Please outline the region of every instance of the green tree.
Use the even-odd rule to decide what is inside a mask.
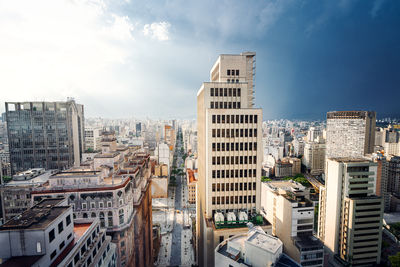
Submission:
[[[261,179],[262,182],[266,182],[271,181],[273,180],[265,176],[262,176]]]
[[[393,255],[388,257],[391,264],[391,266],[396,267],[400,267],[400,252],[399,252],[395,255]]]

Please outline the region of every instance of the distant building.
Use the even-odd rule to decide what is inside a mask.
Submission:
[[[303,163],[309,172],[314,175],[318,175],[324,173],[325,166],[326,148],[326,144],[322,143],[314,142],[306,142],[305,144],[304,151],[304,155],[302,159]]]
[[[304,141],[296,138],[292,141],[293,144],[294,156],[296,156],[296,157],[304,155]]]
[[[85,129],[85,148],[86,152],[88,150],[97,151],[101,150],[101,144],[102,132],[102,128],[98,127],[88,127],[86,128]]]
[[[136,136],[138,137],[141,136],[142,130],[142,126],[141,122],[137,122],[139,123],[136,123],[136,130],[135,128],[136,132]]]
[[[12,174],[32,168],[59,169],[65,169],[73,165],[79,166],[82,154],[84,150],[84,110],[83,105],[76,104],[74,100],[69,100],[66,102],[6,102],[5,105],[7,122],[9,147]]]
[[[314,203],[309,199],[310,195],[309,189],[296,182],[290,181],[275,181],[273,182],[266,182],[262,183],[261,200],[261,208],[263,216],[272,224],[272,234],[278,237],[283,243],[284,252],[302,266],[323,266],[323,259],[324,251],[323,243],[313,236],[314,218]]]
[[[372,111],[335,111],[327,113],[327,131],[326,158],[350,157],[354,158],[363,157],[363,156],[374,152],[375,136],[376,113]]]
[[[277,178],[290,177],[293,175],[292,170],[293,165],[289,162],[288,161],[284,161],[278,160],[275,165],[275,175]]]
[[[344,264],[349,264],[353,266],[364,265],[375,265],[380,263],[381,255],[382,233],[383,205],[383,198],[375,195],[376,189],[375,185],[377,174],[377,164],[367,159],[361,158],[332,158],[327,160],[327,174],[325,186],[320,186],[319,216],[318,225],[318,236],[323,242],[328,251],[331,256],[328,261],[333,262],[333,255],[337,255]]]
[[[289,158],[287,158],[290,164],[291,162],[292,166],[292,175],[300,174],[301,172],[301,160],[299,158],[291,157]]]
[[[261,228],[256,226],[249,229],[247,233],[235,235],[226,240],[221,242],[215,249],[215,266],[222,267],[236,267],[247,266],[256,267],[275,266],[279,267],[288,266],[294,266],[292,267],[300,266],[286,255],[282,253],[283,245],[281,241],[277,238],[265,233]]]
[[[116,258],[115,245],[111,243],[111,237],[107,237],[105,231],[100,229],[98,219],[94,218],[90,220],[74,220],[73,217],[72,207],[67,205],[67,201],[62,198],[50,198],[42,201],[20,215],[10,220],[0,227],[0,237],[2,248],[0,251],[0,257],[4,262],[1,266],[27,266],[39,267],[42,266],[66,266],[70,267],[79,266],[116,266]]]
[[[30,170],[26,171],[14,176],[12,181],[4,184],[0,189],[2,201],[2,208],[4,212],[3,216],[4,221],[7,221],[18,215],[22,213],[31,207],[31,192],[48,181],[51,174],[52,176],[52,171],[44,171],[44,169],[37,170]]]

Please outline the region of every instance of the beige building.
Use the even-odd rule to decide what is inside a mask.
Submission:
[[[302,266],[323,266],[323,243],[313,236],[314,214],[314,203],[309,198],[310,193],[308,189],[300,184],[293,181],[275,181],[273,182],[266,182],[262,183],[261,200],[261,213],[272,225],[272,234],[278,237],[284,244],[283,251]]]
[[[261,166],[263,156],[262,147],[262,110],[254,107],[255,53],[247,52],[239,55],[220,55],[210,72],[210,82],[203,83],[197,95],[198,137],[198,173],[199,179],[197,203],[197,213],[198,258],[200,266],[214,266],[214,250],[217,245],[234,232],[236,233],[247,232],[246,222],[256,219],[255,214],[259,211],[260,203],[260,188]]]
[[[374,152],[376,116],[376,113],[372,111],[335,111],[327,113],[327,137],[326,156],[327,158],[348,157],[357,158]]]
[[[383,208],[383,198],[375,195],[375,189],[377,174],[377,163],[372,162],[367,159],[361,158],[333,158],[327,160],[326,181],[325,186],[320,187],[320,198],[318,232],[319,238],[323,241],[330,255],[338,255],[344,264],[348,263],[354,266],[379,264],[381,255],[382,230]],[[332,256],[328,261],[333,261]]]
[[[101,149],[102,129],[99,127],[86,127],[85,130],[85,148],[86,152],[88,150],[97,151],[101,150]]]
[[[304,151],[304,155],[302,159],[303,163],[311,174],[316,175],[324,173],[325,164],[326,148],[326,144],[317,142],[306,142],[305,144]]]

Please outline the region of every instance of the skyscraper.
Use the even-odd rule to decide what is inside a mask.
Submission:
[[[256,216],[260,206],[260,183],[262,155],[262,109],[254,108],[255,52],[246,52],[239,55],[220,55],[210,72],[210,82],[203,83],[197,95],[198,137],[198,163],[199,185],[197,207],[197,219],[198,257],[200,266],[214,266],[214,250],[217,245],[232,234],[247,232],[246,221],[254,221],[262,216]]]
[[[327,174],[325,186],[320,188],[320,197],[318,231],[319,238],[322,240],[330,255],[336,255],[347,264],[351,264],[351,266],[368,266],[380,263],[382,235],[383,203],[383,199],[375,194],[375,184],[377,173],[377,164],[367,159],[359,158],[332,158],[327,160]]]
[[[74,100],[69,100],[65,102],[5,102],[11,166],[12,174],[32,168],[63,169],[73,165],[79,165],[82,153],[84,150],[84,110],[83,105],[76,104]]]
[[[375,138],[376,112],[370,111],[334,111],[327,113],[327,143],[326,156],[327,158],[348,157],[362,157],[366,154],[373,153]]]

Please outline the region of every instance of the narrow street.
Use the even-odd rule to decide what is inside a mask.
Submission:
[[[194,262],[194,255],[193,246],[191,240],[192,237],[191,220],[190,216],[194,216],[195,213],[193,209],[189,209],[187,184],[185,174],[183,176],[176,174],[176,187],[170,186],[168,190],[169,194],[169,198],[167,200],[163,199],[163,208],[156,216],[157,220],[162,226],[162,241],[157,261],[155,262],[155,266],[177,266],[190,267]],[[175,167],[184,171],[184,167],[182,167],[184,163],[181,152],[182,144],[181,140],[178,137],[175,152],[177,158]]]

